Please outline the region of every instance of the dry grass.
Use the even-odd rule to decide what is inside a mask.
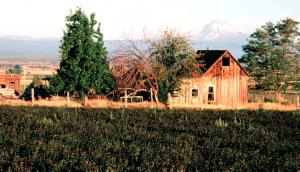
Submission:
[[[250,103],[245,107],[248,109],[253,109],[255,110],[260,109],[271,110],[275,110],[288,111],[299,110],[300,108],[300,107],[297,107],[297,105],[289,104],[291,105],[285,105],[278,103]]]
[[[94,100],[88,100],[85,104],[86,107],[106,108],[123,108],[125,107],[125,103],[123,102],[114,102],[107,99],[96,99]],[[161,109],[166,108],[164,104],[160,103],[158,104],[155,103],[151,104],[151,102],[136,102],[134,103],[128,103],[127,106],[129,108],[156,108]]]
[[[17,106],[38,106],[61,107],[81,107],[102,108],[124,108],[126,103],[120,102],[114,102],[107,99],[98,99],[88,100],[83,104],[77,101],[72,101],[72,100],[68,103],[65,97],[54,97],[50,100],[47,99],[34,101],[33,105],[30,101],[26,101],[18,99],[0,99],[0,105]],[[255,110],[259,109],[272,110],[277,110],[286,111],[299,110],[300,108],[295,105],[285,105],[278,103],[249,103],[246,105],[237,105],[233,106],[217,105],[210,105],[188,104],[172,104],[169,108],[176,109],[213,109],[217,110],[236,109],[246,109]],[[148,102],[139,102],[135,103],[128,103],[127,108],[156,108],[161,109],[168,108],[164,104],[160,103],[159,104]]]
[[[61,107],[65,106],[72,107],[82,107],[82,104],[78,102],[72,101],[68,104],[66,100],[46,100],[48,99],[41,100],[37,100],[33,103],[30,101],[26,101],[19,99],[1,99],[0,101],[0,105],[17,106],[42,106],[57,107]]]
[[[26,101],[19,99],[0,99],[0,105],[17,106],[37,106],[58,107],[82,107],[101,108],[123,108],[125,107],[125,103],[121,102],[114,102],[107,99],[98,99],[88,100],[83,104],[77,101],[71,100],[68,103],[65,97],[54,97],[51,99],[45,99],[35,100],[33,104],[31,101]],[[128,103],[127,107],[130,108],[156,108],[161,109],[165,108],[165,105],[161,103],[157,104],[155,103],[151,104],[151,102],[138,102],[136,103]]]
[[[190,104],[173,104],[172,103],[171,108],[190,109],[214,109],[218,110],[235,109],[240,110],[238,109],[243,109],[256,110],[260,109],[269,110],[291,111],[295,110],[299,110],[300,108],[295,105],[285,105],[278,103],[249,103],[245,105],[236,105],[232,106],[220,105],[208,105]]]
[[[235,108],[223,105],[219,105],[207,104],[194,104],[178,103],[174,103],[176,104],[171,104],[171,106],[168,106],[173,109],[173,108],[175,109],[179,108],[177,109],[198,109],[202,110],[203,109],[213,109],[220,110],[231,109],[235,109]]]

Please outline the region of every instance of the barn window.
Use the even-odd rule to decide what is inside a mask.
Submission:
[[[214,101],[214,87],[209,87],[208,92],[208,100],[209,102]]]
[[[198,96],[198,89],[192,89],[192,96],[194,97]]]
[[[226,57],[225,56],[222,60],[222,66],[230,66],[230,58]]]
[[[2,84],[1,83],[0,88],[6,88],[6,85]]]

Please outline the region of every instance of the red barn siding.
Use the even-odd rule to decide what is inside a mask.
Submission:
[[[0,85],[5,87],[5,89],[13,89],[18,93],[20,93],[20,77],[19,75],[7,74],[0,74]]]

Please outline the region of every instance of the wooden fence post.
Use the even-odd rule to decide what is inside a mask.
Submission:
[[[171,94],[172,93],[168,93],[168,97],[167,102],[169,108],[171,109],[172,107]]]
[[[151,109],[153,109],[153,92],[152,88],[150,88],[150,92],[151,104]]]
[[[88,99],[87,95],[85,95],[84,102],[84,106],[87,106],[88,104]]]
[[[125,107],[126,109],[128,107],[127,102],[127,89],[125,89],[125,97],[124,95],[125,101]]]
[[[298,110],[300,108],[299,104],[300,104],[299,100],[300,102],[299,97],[298,95],[297,98],[296,102],[297,100],[296,105],[297,106],[296,109]]]
[[[34,95],[35,97],[34,92],[34,88],[31,88],[31,102],[33,107],[34,103],[34,98],[35,100]]]
[[[69,90],[67,93],[67,107],[69,105],[70,99],[69,94]]]

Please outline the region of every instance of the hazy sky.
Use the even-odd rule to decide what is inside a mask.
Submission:
[[[152,31],[162,30],[168,27],[176,28],[182,32],[186,32],[200,28],[215,19],[220,19],[229,23],[241,32],[251,33],[258,27],[269,21],[275,22],[286,17],[290,17],[300,21],[300,0],[0,0],[0,36],[7,35],[29,36],[36,37],[57,37],[62,36],[62,32],[65,27],[64,23],[66,15],[70,14],[70,9],[76,9],[76,7],[80,7],[87,13],[95,12],[97,20],[101,22],[101,26],[105,39],[120,39],[124,33],[140,33],[144,27]]]

